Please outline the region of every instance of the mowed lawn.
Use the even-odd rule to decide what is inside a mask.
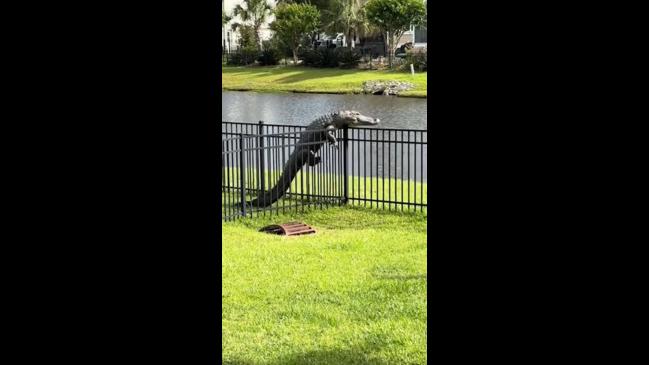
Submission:
[[[367,177],[349,176],[348,183],[349,205],[356,205],[366,207],[376,207],[391,210],[425,210],[420,206],[415,204],[427,204],[428,191],[426,183],[409,180],[403,180],[392,178]],[[270,207],[281,209],[287,205],[306,204],[300,197],[286,197],[291,193],[296,194],[305,193],[311,195],[323,195],[331,197],[342,196],[343,179],[334,175],[326,174],[318,174],[314,177],[310,168],[306,167],[298,172],[292,182],[288,193]],[[222,214],[231,215],[234,211],[233,204],[238,204],[241,200],[239,186],[240,173],[238,168],[226,168],[221,169],[223,185],[231,188],[222,191]],[[277,170],[266,170],[265,179],[265,187],[272,187],[279,179],[281,171]],[[246,180],[250,186],[257,187],[261,185],[257,169],[248,169]],[[258,196],[257,192],[248,192],[246,198],[249,202]],[[327,202],[314,199],[310,203],[317,206]],[[318,187],[316,182],[324,181],[323,187]],[[367,199],[377,200],[379,201],[367,201]],[[309,188],[309,181],[313,187]],[[411,205],[397,203],[411,203]]]
[[[383,70],[352,70],[317,68],[294,66],[258,66],[234,67],[222,66],[222,88],[226,90],[240,90],[274,92],[336,93],[340,94],[361,93],[362,81],[373,80],[394,80],[410,82],[416,87],[412,90],[403,92],[399,96],[427,97],[427,72],[416,73],[414,77],[409,73]]]
[[[222,272],[222,358],[224,364],[238,365],[343,364],[425,364],[427,319],[426,213],[386,211],[356,207],[336,207],[323,210],[315,209],[296,215],[270,216],[223,223]],[[317,234],[291,237],[277,236],[257,231],[267,224],[288,222],[293,220],[303,221],[316,228]]]

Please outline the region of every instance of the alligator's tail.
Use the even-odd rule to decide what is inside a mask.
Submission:
[[[262,193],[255,199],[247,203],[248,206],[252,208],[261,208],[270,206],[284,195],[297,173],[303,166],[307,160],[305,156],[308,156],[308,151],[304,149],[301,153],[296,151],[289,159],[283,170],[281,175],[278,181],[274,187],[268,191]]]

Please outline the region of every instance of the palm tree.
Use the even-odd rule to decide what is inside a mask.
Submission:
[[[272,5],[265,0],[243,0],[245,8],[240,4],[235,7],[233,13],[234,16],[239,16],[242,22],[250,24],[254,30],[255,36],[255,41],[259,49],[261,49],[261,40],[260,33],[261,27],[272,13]],[[234,23],[232,29],[236,29],[242,24]]]
[[[364,33],[368,31],[368,24],[365,19],[363,6],[368,0],[334,0],[334,5],[331,9],[326,11],[327,21],[326,28],[333,33],[340,31],[345,35],[352,48],[354,47],[353,39],[355,39],[356,35]],[[352,39],[352,33],[354,36]]]

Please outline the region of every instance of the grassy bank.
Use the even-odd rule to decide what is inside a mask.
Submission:
[[[305,67],[283,66],[266,66],[230,67],[222,66],[222,89],[227,90],[239,90],[273,92],[335,93],[340,94],[360,93],[362,82],[370,80],[394,80],[410,82],[416,86],[413,90],[403,92],[399,96],[422,97],[427,97],[427,73],[418,73],[413,77],[409,73],[390,71],[383,71],[328,69],[322,69]]]
[[[222,270],[222,353],[223,364],[283,364],[426,364],[426,291],[427,277],[426,254],[426,221],[424,215],[417,213],[400,213],[349,207],[341,207],[324,210],[315,210],[300,214],[223,223]],[[258,232],[263,225],[300,219],[317,229],[316,235],[289,237],[276,236]]]

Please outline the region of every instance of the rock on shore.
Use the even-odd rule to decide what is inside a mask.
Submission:
[[[415,87],[413,84],[407,82],[403,82],[392,80],[371,80],[363,82],[362,87],[362,92],[366,94],[383,95],[397,95],[399,92],[409,90]]]

